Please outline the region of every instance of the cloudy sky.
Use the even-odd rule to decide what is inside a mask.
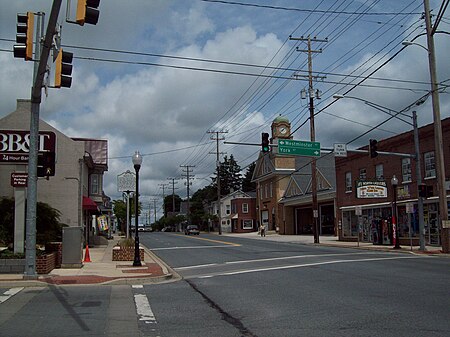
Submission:
[[[65,50],[75,53],[72,88],[51,89],[41,105],[41,118],[69,136],[107,139],[109,147],[109,170],[105,175],[104,190],[113,199],[120,198],[116,185],[117,175],[127,170],[133,170],[131,156],[138,149],[144,157],[141,172],[141,191],[144,203],[162,195],[161,184],[169,183],[168,178],[182,178],[182,165],[191,165],[195,177],[192,187],[193,192],[208,183],[216,166],[216,142],[211,139],[210,131],[225,131],[220,135],[230,142],[260,142],[261,132],[269,132],[272,120],[280,114],[290,119],[295,139],[309,140],[308,100],[301,99],[300,92],[308,87],[307,45],[301,41],[288,39],[311,36],[328,42],[312,41],[314,88],[322,91],[320,99],[316,99],[316,139],[324,147],[332,147],[334,143],[348,143],[349,149],[367,144],[369,138],[383,139],[410,129],[408,124],[394,119],[359,139],[353,140],[387,118],[386,114],[355,100],[347,99],[334,102],[333,93],[346,93],[398,111],[406,108],[428,93],[430,86],[427,51],[415,45],[402,49],[402,41],[411,40],[425,31],[422,0],[302,0],[203,1],[199,0],[101,0],[98,25],[79,26],[65,22],[67,1],[64,0],[59,18],[62,29],[62,44]],[[30,98],[33,63],[13,58],[12,52],[15,36],[16,14],[30,11],[50,13],[52,0],[0,0],[0,118],[16,109],[16,98]],[[435,34],[435,40],[442,118],[449,117],[449,98],[446,90],[450,77],[450,42],[448,34]],[[242,168],[257,159],[259,147],[231,145],[220,142],[220,152],[234,156]],[[420,126],[432,122],[431,97],[416,108]],[[450,16],[445,13],[437,30],[450,32]],[[177,194],[186,197],[185,179],[177,182]],[[436,16],[442,1],[431,0],[431,7]],[[413,41],[426,46],[426,39],[422,34]],[[72,11],[68,18],[73,19],[77,0],[72,0]],[[394,58],[380,68],[383,63],[396,54]]]

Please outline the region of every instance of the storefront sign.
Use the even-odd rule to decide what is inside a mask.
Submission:
[[[24,172],[23,173],[19,173],[15,172],[17,173],[11,173],[11,186],[14,187],[27,187],[28,179],[28,174]]]
[[[385,181],[357,181],[356,184],[356,197],[359,198],[386,198],[387,196],[387,186]]]
[[[30,135],[29,131],[7,130],[0,130],[0,163],[27,163],[28,161],[29,146],[30,140]],[[56,152],[56,136],[54,132],[40,131],[39,134],[39,141],[38,152]]]

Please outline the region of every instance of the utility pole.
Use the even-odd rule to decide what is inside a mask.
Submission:
[[[164,184],[158,184],[158,186],[161,186],[163,191],[163,213],[166,213],[164,212],[165,208],[165,187],[169,185],[170,184],[166,184],[162,183]]]
[[[308,74],[309,88],[308,92],[309,98],[310,122],[310,138],[311,142],[315,142],[314,106],[314,98],[320,98],[319,91],[314,91],[313,83],[312,64],[312,53],[321,53],[323,49],[317,50],[311,50],[311,42],[327,42],[329,39],[317,39],[315,36],[312,40],[310,36],[306,37],[294,38],[290,36],[289,39],[291,40],[306,41],[307,45],[307,50],[302,50],[297,47],[297,51],[308,53]],[[314,243],[320,243],[319,237],[320,233],[318,221],[319,214],[318,210],[317,189],[317,180],[316,157],[311,157],[311,173],[312,201],[312,205],[314,225],[313,227]],[[307,96],[302,91],[302,98]],[[315,79],[319,78],[316,75]]]
[[[219,235],[223,234],[222,233],[221,224],[221,205],[220,198],[221,200],[220,185],[220,160],[219,155],[221,154],[219,150],[219,141],[225,139],[225,137],[220,137],[219,135],[221,134],[228,133],[228,131],[208,131],[209,134],[212,134],[216,136],[211,136],[210,140],[216,140],[216,153],[215,151],[216,156],[217,182],[217,193],[218,201],[217,199],[218,207],[218,211],[219,225],[218,223]]]
[[[439,227],[441,230],[441,237],[442,251],[445,253],[449,253],[450,249],[450,243],[449,234],[450,229],[448,223],[448,213],[447,196],[445,182],[445,170],[441,119],[440,110],[438,86],[436,67],[436,62],[434,44],[433,30],[431,20],[431,15],[429,5],[429,0],[424,0],[424,7],[426,27],[428,52],[429,65],[431,84],[431,92],[433,112],[434,133],[435,151],[436,174],[437,182],[437,189],[439,204],[439,212],[440,220]]]
[[[172,180],[172,213],[175,213],[175,183],[179,183],[177,182],[179,181],[175,182],[175,178],[169,178],[167,179]]]
[[[189,165],[180,165],[180,166],[185,174],[182,174],[182,177],[186,177],[186,183],[185,183],[187,187],[187,213],[188,223],[190,224],[190,179],[191,179],[195,176],[189,174],[192,173],[191,167],[192,168],[196,167],[195,166]]]
[[[158,199],[154,198],[156,199],[151,199],[150,202],[153,202],[154,214],[154,221],[156,224],[157,218],[157,216],[156,203]],[[148,206],[150,207],[149,212],[150,215],[151,204]],[[149,215],[149,221],[151,221],[151,217]]]
[[[47,72],[47,63],[50,52],[52,46],[53,38],[56,32],[56,26],[62,0],[54,0],[52,6],[50,15],[42,48],[37,48],[40,52],[38,64],[31,93],[30,139],[29,146],[28,173],[28,187],[27,198],[26,221],[26,244],[25,269],[24,278],[34,279],[37,278],[36,271],[36,229],[37,187],[37,167],[39,128],[39,119],[40,107],[44,77]]]

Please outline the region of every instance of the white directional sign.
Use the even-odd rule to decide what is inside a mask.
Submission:
[[[335,157],[347,157],[347,151],[346,144],[340,143],[335,143],[334,146],[334,151]]]

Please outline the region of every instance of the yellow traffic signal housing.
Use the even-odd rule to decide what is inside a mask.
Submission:
[[[86,23],[96,25],[98,21],[99,16],[99,12],[98,8],[101,0],[78,0],[77,4],[76,21],[79,25],[83,26]]]
[[[57,88],[64,87],[70,88],[71,86],[72,79],[71,75],[72,71],[72,67],[73,53],[63,51],[63,49],[60,49],[57,57],[55,61],[55,82],[54,86]]]
[[[23,58],[28,61],[33,59],[33,44],[34,22],[34,12],[27,12],[27,14],[17,14],[17,27],[16,42],[20,44],[14,45],[13,49],[14,53],[14,57]]]

